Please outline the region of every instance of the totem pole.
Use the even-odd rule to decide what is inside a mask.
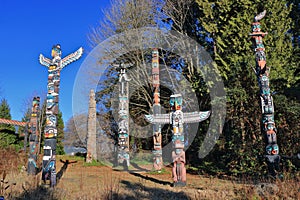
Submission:
[[[159,55],[158,48],[157,50],[156,48],[152,50],[152,74],[153,94],[153,98],[154,96],[153,103],[153,114],[154,116],[159,115],[161,114],[160,95],[160,89],[159,68]],[[161,140],[162,142],[161,128],[161,124],[157,123],[153,123],[153,134],[154,148],[153,152],[154,158],[153,157],[154,162],[153,165],[155,170],[160,171],[162,168],[163,163],[162,156],[162,147]]]
[[[167,114],[146,115],[145,118],[147,121],[153,124],[172,124],[172,130],[173,134],[172,138],[173,146],[172,156],[173,164],[173,168],[172,173],[174,182],[174,186],[186,186],[186,175],[185,162],[186,164],[184,147],[185,141],[183,129],[183,123],[194,123],[203,121],[209,117],[211,111],[198,112],[184,113],[182,110],[182,102],[183,100],[181,94],[170,95],[170,101],[171,113]]]
[[[126,74],[126,70],[127,66],[126,67],[124,63],[120,64],[119,63],[117,70],[119,70],[119,110],[118,115],[119,113],[118,126],[118,154],[117,161],[118,159],[118,164],[126,164],[123,162],[127,162],[126,163],[127,168],[130,164],[129,151],[129,97],[128,99],[129,91],[129,87],[128,83],[130,80]]]
[[[61,59],[61,48],[59,44],[53,46],[51,54],[52,55],[52,59],[47,58],[40,54],[39,59],[40,63],[48,68],[48,91],[47,96],[46,119],[46,124],[44,132],[44,137],[45,137],[43,150],[44,149],[43,163],[42,172],[42,180],[46,181],[50,179],[50,186],[53,187],[56,185],[56,148],[57,126],[57,117],[59,110],[58,106],[59,100],[60,71],[66,66],[72,62],[78,60],[81,56],[83,52],[83,48],[80,48],[75,52]]]
[[[87,163],[91,163],[93,159],[95,160],[97,159],[96,140],[96,105],[95,94],[94,90],[92,90],[90,91],[89,102],[88,118],[87,135],[87,150],[86,161]]]
[[[28,166],[27,170],[28,174],[32,175],[36,175],[37,171],[38,168],[36,163],[39,151],[40,132],[39,127],[40,104],[40,97],[34,97],[32,103],[32,108],[30,120],[28,128],[29,130],[29,151]]]
[[[269,76],[270,68],[266,64],[266,60],[265,49],[263,44],[262,39],[267,33],[261,32],[261,26],[259,21],[266,15],[266,11],[264,11],[257,16],[256,15],[252,24],[252,32],[250,35],[253,40],[256,62],[256,67],[255,71],[260,89],[260,98],[262,114],[262,126],[261,130],[265,137],[266,145],[266,158],[269,172],[272,176],[276,176],[276,172],[279,168],[280,157],[279,155],[279,148],[277,144],[277,139],[276,134],[277,130],[275,126],[274,117],[274,110],[273,99],[271,95],[269,83]]]

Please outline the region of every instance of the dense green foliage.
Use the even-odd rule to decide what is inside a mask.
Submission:
[[[209,52],[222,76],[227,94],[227,108],[225,124],[220,137],[212,152],[202,160],[197,159],[197,153],[207,128],[208,122],[201,123],[196,137],[187,152],[187,162],[206,172],[234,174],[261,174],[266,172],[266,166],[260,157],[265,153],[265,145],[261,129],[261,110],[258,84],[253,69],[255,65],[255,57],[250,35],[251,27],[255,15],[266,9],[267,14],[261,21],[262,31],[269,33],[262,39],[266,49],[267,65],[271,68],[270,75],[270,87],[273,93],[275,108],[275,119],[278,130],[278,142],[281,154],[290,155],[300,152],[299,141],[300,124],[298,119],[300,114],[299,89],[300,70],[299,65],[300,61],[299,40],[299,2],[294,0],[275,0],[268,2],[245,0],[164,0],[165,4],[157,9],[164,14],[153,17],[159,25],[177,31],[193,38]],[[168,57],[171,53],[161,50],[161,62],[166,64],[172,68],[181,71],[186,79],[190,82],[198,96],[198,101],[202,108],[209,108],[210,102],[206,84],[203,80],[202,76],[194,71],[192,63],[188,61],[178,64],[179,57]],[[107,72],[108,78],[99,83],[98,95],[101,111],[112,108],[109,99],[113,96],[113,86],[117,80],[116,73],[111,69]],[[142,90],[146,95],[138,94],[139,98],[131,98],[131,117],[137,117],[133,111],[138,108],[137,102],[143,105],[146,111],[151,105],[151,89]],[[131,20],[124,20],[127,24],[122,23],[122,28],[118,27],[118,33],[131,28]],[[144,52],[143,56],[137,56],[134,52],[130,52],[131,57],[138,57],[149,63],[149,52]],[[170,130],[163,130],[163,144],[170,142]],[[167,98],[170,92],[161,87],[161,98]],[[148,145],[138,145],[137,148],[151,148],[152,144]],[[120,8],[127,14],[133,9]],[[152,25],[147,23],[148,20],[144,19],[144,26]],[[100,114],[105,115],[107,119],[112,119],[112,115]],[[109,128],[115,129],[116,122],[113,127],[105,127],[109,133]],[[160,1],[153,0],[158,6]],[[113,25],[118,26],[117,19]],[[120,19],[125,19],[125,15]]]
[[[206,162],[217,161],[213,158],[220,158],[218,159],[226,165],[217,165],[213,168],[228,173],[260,173],[264,171],[264,166],[259,161],[258,156],[264,154],[264,142],[260,130],[260,120],[261,116],[257,82],[254,73],[252,69],[255,65],[255,59],[249,35],[251,28],[251,22],[253,21],[254,15],[266,9],[267,11],[266,17],[261,20],[262,28],[262,32],[268,32],[268,35],[263,39],[266,49],[267,61],[267,65],[271,67],[270,80],[271,91],[278,93],[274,97],[276,115],[275,116],[276,123],[278,127],[278,139],[282,154],[290,154],[298,152],[300,149],[294,139],[299,137],[299,123],[294,119],[286,120],[288,116],[295,116],[299,115],[299,102],[292,101],[283,95],[286,89],[292,87],[296,82],[295,74],[297,66],[292,62],[293,54],[293,49],[290,29],[293,25],[292,20],[290,17],[291,7],[287,7],[285,1],[277,0],[264,5],[261,1],[250,1],[246,0],[240,1],[218,1],[198,0],[199,9],[202,11],[199,15],[199,26],[203,27],[203,33],[199,37],[209,37],[213,40],[209,44],[204,40],[205,45],[212,54],[218,67],[222,74],[227,93],[227,115],[222,137],[220,138],[219,145],[215,147],[215,151],[206,158]],[[293,109],[293,114],[289,112]],[[285,126],[285,131],[281,130]]]
[[[15,127],[12,125],[4,124],[0,124],[0,147],[4,147],[12,146],[16,148],[18,151],[21,147],[22,149],[22,139],[21,141],[17,134],[15,134]],[[0,105],[0,118],[7,119],[11,119],[10,108],[6,99],[2,99]]]
[[[58,130],[57,139],[57,147],[56,151],[57,155],[61,155],[65,154],[64,149],[63,143],[62,141],[64,138],[64,124],[62,116],[62,112],[60,111],[57,116],[57,132]]]

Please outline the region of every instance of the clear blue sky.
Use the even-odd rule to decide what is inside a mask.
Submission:
[[[69,65],[61,71],[60,98],[60,103],[59,107],[63,114],[63,118],[65,122],[72,116],[72,97],[73,83],[77,72],[81,64],[91,49],[88,44],[87,36],[91,28],[97,26],[102,16],[102,10],[109,6],[109,0],[71,0],[57,0],[47,1],[29,0],[25,1],[21,0],[0,0],[0,23],[1,27],[0,36],[1,45],[0,52],[0,66],[1,70],[0,77],[0,98],[6,98],[11,110],[12,119],[19,120],[23,117],[24,106],[26,101],[37,94],[42,96],[46,94],[47,84],[47,68],[39,64],[38,57],[40,53],[47,57],[51,57],[50,52],[53,45],[59,43],[62,49],[62,58],[78,49],[81,45],[85,50],[83,57],[79,60]]]

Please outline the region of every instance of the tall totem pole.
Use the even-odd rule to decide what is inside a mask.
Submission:
[[[87,163],[91,163],[93,159],[96,160],[97,158],[96,138],[96,132],[97,134],[96,127],[96,121],[97,123],[96,114],[96,105],[95,94],[94,90],[92,90],[90,91],[89,102],[88,117],[87,136],[87,150],[86,161]]]
[[[127,168],[130,164],[129,151],[129,97],[128,99],[129,93],[129,86],[128,82],[130,81],[126,73],[126,70],[127,66],[123,63],[118,65],[119,75],[119,108],[118,115],[119,113],[118,126],[118,157],[117,155],[118,164],[126,164]]]
[[[154,116],[159,115],[161,114],[160,95],[160,87],[159,66],[159,55],[158,48],[157,50],[156,48],[152,50],[152,74],[153,94],[153,98],[154,96],[153,103],[153,114]],[[161,140],[162,142],[161,128],[161,124],[157,123],[153,123],[153,138],[154,144],[153,153],[154,159],[153,157],[154,162],[153,165],[155,170],[160,171],[162,168],[163,163],[162,156],[162,145]]]
[[[209,117],[211,111],[198,112],[184,113],[182,110],[182,102],[183,100],[181,94],[170,95],[170,102],[171,112],[167,114],[146,115],[145,118],[147,121],[153,124],[172,124],[172,130],[173,134],[172,138],[173,146],[172,156],[173,164],[173,168],[172,173],[174,182],[174,186],[186,186],[186,170],[185,165],[186,161],[184,148],[185,142],[183,127],[184,123],[194,123],[203,121]]]
[[[32,103],[32,108],[30,120],[28,125],[29,133],[29,149],[28,166],[27,170],[28,174],[32,175],[36,175],[37,171],[37,164],[36,164],[39,151],[40,131],[39,127],[40,107],[40,97],[34,97]]]
[[[57,121],[57,117],[59,110],[58,106],[59,100],[60,73],[62,69],[72,62],[78,60],[82,55],[84,49],[80,48],[75,52],[61,59],[61,48],[59,44],[53,46],[51,54],[52,59],[47,58],[40,54],[39,59],[40,63],[48,68],[48,91],[47,96],[46,119],[46,124],[44,132],[44,151],[42,173],[42,179],[45,181],[50,179],[50,183],[51,187],[56,186],[56,153]]]
[[[279,155],[279,148],[277,144],[277,139],[276,134],[277,130],[275,126],[274,115],[274,110],[273,99],[271,95],[269,83],[269,76],[270,68],[266,64],[266,60],[265,49],[263,44],[262,39],[267,33],[261,32],[261,26],[259,21],[266,15],[266,11],[264,11],[256,16],[255,15],[254,21],[252,24],[252,32],[250,35],[253,40],[256,62],[256,70],[255,70],[258,82],[260,89],[260,98],[262,114],[262,126],[261,130],[265,137],[266,145],[266,158],[268,166],[269,173],[274,176],[276,175],[276,172],[279,168],[280,157]]]

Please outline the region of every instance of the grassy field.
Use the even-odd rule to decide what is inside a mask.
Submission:
[[[146,170],[151,169],[151,165],[146,163],[138,164],[134,163],[132,167],[127,171],[115,170],[108,166],[104,166],[99,163],[86,164],[83,158],[77,157],[59,156],[57,160],[57,174],[59,178],[56,188],[50,188],[42,184],[40,172],[37,176],[28,176],[26,172],[21,168],[22,159],[16,155],[10,157],[10,162],[2,166],[0,171],[2,179],[6,180],[0,184],[0,194],[7,199],[39,199],[60,199],[64,200],[75,199],[138,199],[145,200],[151,199],[155,200],[166,199],[176,199],[180,200],[185,199],[216,199],[220,200],[225,199],[300,199],[300,185],[299,178],[274,182],[261,181],[237,180],[222,179],[194,174],[187,174],[187,186],[182,188],[172,187],[172,181],[171,168],[165,167],[163,174],[153,173]],[[65,161],[74,162],[67,165],[60,161]],[[6,172],[6,177],[2,175]]]

